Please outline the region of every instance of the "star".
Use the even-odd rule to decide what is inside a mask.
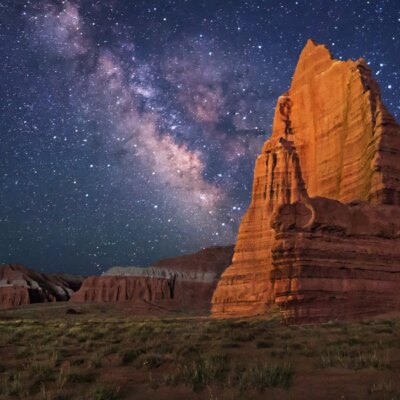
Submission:
[[[149,265],[156,260],[213,245],[234,243],[241,219],[250,202],[254,163],[271,131],[277,97],[288,89],[300,51],[309,37],[330,47],[334,57],[345,60],[364,57],[381,89],[383,102],[397,119],[400,114],[399,54],[392,49],[398,38],[400,9],[397,1],[361,2],[308,0],[304,2],[193,2],[161,2],[155,6],[144,0],[137,0],[131,8],[123,2],[101,2],[36,0],[24,2],[3,2],[0,32],[0,105],[2,137],[0,149],[0,263],[19,262],[48,271],[59,270],[87,275],[104,270],[115,264]]]

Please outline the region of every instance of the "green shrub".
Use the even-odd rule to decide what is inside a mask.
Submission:
[[[272,388],[289,388],[294,374],[294,371],[290,363],[278,364],[266,364],[256,363],[245,370],[238,382],[240,391],[244,391],[253,386],[258,392],[262,393],[265,389]]]
[[[116,400],[119,398],[120,388],[118,387],[104,387],[100,386],[102,387],[97,387],[93,392],[92,399],[95,400]]]
[[[121,363],[122,365],[126,365],[131,363],[137,359],[144,351],[142,350],[136,349],[132,349],[130,350],[124,351],[121,355]]]
[[[21,377],[20,373],[14,373],[12,374],[6,374],[3,378],[2,382],[0,384],[0,394],[6,396],[20,396],[23,390],[23,388],[21,382]]]
[[[39,384],[54,380],[54,369],[52,365],[45,363],[32,362],[29,368],[29,374],[32,379],[33,379],[35,384]]]
[[[335,350],[329,350],[321,353],[320,358],[320,364],[322,368],[333,367],[358,370],[358,369],[373,368],[380,370],[390,368],[390,366],[387,357],[382,357],[377,353],[376,349],[372,349],[364,351],[360,351],[350,352],[345,349],[339,348]]]
[[[175,371],[171,374],[165,377],[165,381],[167,385],[175,386],[180,383],[192,386],[193,392],[198,392],[208,385],[218,381],[222,381],[227,371],[227,360],[226,356],[214,355],[216,356],[200,357],[194,360],[186,360],[180,363]]]

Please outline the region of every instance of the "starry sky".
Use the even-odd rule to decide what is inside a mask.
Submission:
[[[397,118],[400,114],[400,4],[398,0],[363,1],[359,0],[238,1],[222,0],[118,0],[100,1],[0,0],[0,263],[19,262],[42,271],[97,274],[113,265],[147,266],[157,259],[197,250],[210,245],[234,243],[240,220],[250,200],[254,160],[271,132],[272,119],[277,97],[288,89],[300,51],[309,37],[328,46],[336,58],[366,58],[381,86],[384,102]]]

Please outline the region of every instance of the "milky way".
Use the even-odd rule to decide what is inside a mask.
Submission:
[[[400,114],[399,63],[400,5],[398,1],[124,1],[0,1],[0,43],[1,65],[0,88],[1,137],[0,150],[0,262],[19,262],[38,269],[88,274],[97,273],[113,265],[147,265],[157,259],[196,250],[209,245],[234,243],[241,217],[250,200],[253,164],[262,144],[269,136],[277,97],[288,88],[300,50],[309,36],[328,45],[337,58],[366,57],[381,87],[385,103],[396,116]]]

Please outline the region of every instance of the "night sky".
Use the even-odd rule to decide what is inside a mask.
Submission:
[[[42,1],[0,0],[0,263],[19,262],[42,271],[62,271],[94,275],[113,265],[147,265],[157,259],[196,250],[210,245],[234,243],[239,222],[250,200],[254,160],[271,132],[272,118],[277,97],[288,88],[300,51],[309,37],[328,45],[336,58],[366,58],[380,84],[384,102],[397,118],[400,114],[400,1],[350,1],[226,1],[176,0]]]

